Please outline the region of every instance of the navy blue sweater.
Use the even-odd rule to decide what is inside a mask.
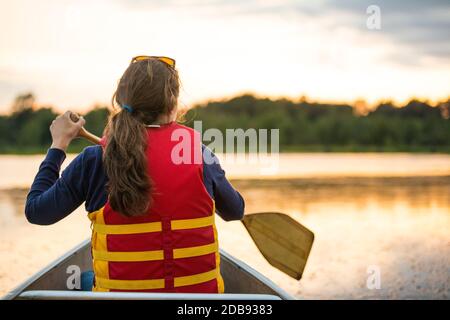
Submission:
[[[57,222],[71,213],[84,202],[86,211],[90,212],[98,210],[106,204],[107,198],[106,184],[107,180],[103,167],[102,156],[102,150],[100,146],[92,146],[84,149],[68,166],[60,175],[60,168],[66,156],[62,150],[53,148],[49,149],[45,159],[41,164],[27,197],[25,212],[27,218],[30,223],[42,225],[49,225]],[[203,163],[204,184],[209,194],[215,201],[217,213],[226,221],[242,219],[244,211],[244,200],[228,181],[218,161],[211,164]],[[215,157],[209,149],[203,147],[203,152],[209,152]]]

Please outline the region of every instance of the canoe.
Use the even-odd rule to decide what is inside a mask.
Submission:
[[[31,300],[94,300],[163,300],[170,299],[183,300],[187,299],[198,300],[232,300],[236,299],[243,300],[290,300],[294,298],[266,277],[243,262],[224,251],[220,250],[221,260],[221,272],[225,285],[225,294],[199,294],[167,293],[93,292],[67,289],[66,281],[68,277],[67,268],[74,265],[79,267],[81,272],[92,270],[90,240],[86,240],[40,271],[3,297],[3,299],[10,300],[22,299]]]

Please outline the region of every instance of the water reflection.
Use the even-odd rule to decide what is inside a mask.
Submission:
[[[27,193],[27,190],[21,189],[9,189],[5,190],[0,190],[0,227],[3,232],[4,228],[8,228],[14,227],[15,223],[20,223],[20,221],[23,216],[25,201]]]
[[[293,294],[306,298],[449,298],[450,294],[450,202],[450,177],[407,177],[402,178],[344,178],[265,180],[236,180],[232,182],[245,196],[247,213],[255,212],[276,211],[287,213],[315,232],[316,240],[303,278],[300,282],[294,281],[269,265],[260,254],[239,222],[226,223],[219,220],[218,224],[221,247],[254,267]],[[0,190],[0,295],[5,292],[72,246],[89,236],[89,224],[82,208],[56,225],[47,227],[28,225],[23,214],[23,207],[26,191],[22,189]],[[368,266],[379,266],[381,273],[381,290],[368,290],[366,284]]]
[[[450,177],[417,177],[413,178],[359,178],[284,180],[275,182],[265,181],[238,181],[234,183],[243,193],[247,201],[247,212],[277,211],[286,212],[315,232],[316,240],[303,278],[299,283],[288,278],[270,266],[262,259],[254,246],[249,244],[244,231],[238,236],[229,224],[221,224],[222,244],[237,256],[271,277],[274,281],[299,297],[314,298],[448,298],[450,293],[450,233]],[[381,273],[381,290],[367,290],[368,266],[379,266]]]

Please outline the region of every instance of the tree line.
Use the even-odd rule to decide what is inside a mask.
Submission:
[[[430,106],[427,102],[412,100],[402,106],[395,105],[391,102],[383,102],[371,111],[363,110],[364,115],[355,107],[345,104],[330,104],[310,102],[305,99],[299,100],[259,98],[249,94],[245,94],[225,100],[197,104],[184,115],[184,124],[190,126],[197,120],[201,120],[203,129],[216,128],[225,134],[225,130],[230,128],[279,129],[280,151],[409,151],[432,152],[450,152],[450,130],[449,111],[450,99],[435,106]],[[51,107],[42,106],[36,109],[33,94],[17,96],[10,114],[0,116],[0,153],[44,153],[51,143],[49,126],[57,114]],[[87,129],[100,136],[106,124],[109,112],[106,106],[97,105],[84,115]],[[89,143],[78,139],[72,143],[69,152],[78,152]]]

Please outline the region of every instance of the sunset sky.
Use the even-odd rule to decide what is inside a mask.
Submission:
[[[450,1],[338,0],[313,1],[309,0],[249,1],[230,0],[198,1],[159,0],[155,1],[133,0],[88,1],[78,0],[0,0],[0,113],[7,111],[17,93],[32,91],[40,104],[52,104],[60,110],[70,108],[76,110],[87,109],[95,103],[108,103],[119,78],[133,56],[142,54],[171,56],[176,59],[183,85],[181,100],[186,105],[201,101],[247,92],[273,97],[286,96],[294,99],[306,94],[311,100],[351,102],[361,98],[373,102],[387,97],[402,102],[412,97],[428,98],[434,101],[450,97]],[[373,3],[381,8],[381,30],[370,30],[366,27],[367,7]]]

